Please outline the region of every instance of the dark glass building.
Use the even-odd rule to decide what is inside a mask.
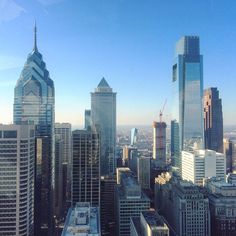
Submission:
[[[209,88],[204,90],[204,128],[205,144],[205,148],[207,149],[214,150],[218,152],[223,153],[223,123],[222,106],[222,102],[220,98],[219,97],[219,92],[217,88]]]
[[[98,126],[93,128],[89,127],[85,130],[76,130],[72,132],[73,153],[72,162],[72,204],[74,205],[78,202],[89,202],[93,206],[100,206],[100,134]]]

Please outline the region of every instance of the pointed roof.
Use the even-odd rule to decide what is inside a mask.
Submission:
[[[107,82],[104,77],[103,77],[97,87],[98,88],[110,88],[109,84]]]
[[[33,51],[38,52],[37,43],[37,29],[36,22],[35,20],[34,31],[34,44]]]

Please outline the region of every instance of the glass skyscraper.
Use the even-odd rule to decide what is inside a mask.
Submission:
[[[177,134],[171,135],[175,137],[172,141],[172,147],[175,147],[173,155],[174,155],[175,163],[180,168],[180,151],[185,150],[189,151],[195,148],[204,148],[203,116],[203,58],[200,52],[199,41],[199,37],[195,36],[184,36],[176,43],[176,50],[175,59],[172,70],[173,70],[172,79],[173,85],[173,103],[172,120],[176,121],[171,123],[176,126],[171,129],[179,133]],[[175,148],[177,143],[179,148]]]
[[[91,113],[92,125],[100,125],[101,137],[101,158],[100,162],[101,176],[113,175],[114,171],[115,154],[116,140],[116,93],[113,92],[112,89],[104,78],[102,79],[93,93],[91,93]]]
[[[14,96],[14,124],[30,123],[35,125],[35,132],[37,138],[47,139],[47,147],[42,147],[43,150],[36,150],[37,154],[37,163],[47,163],[48,166],[41,166],[43,172],[41,172],[36,168],[36,184],[35,197],[36,207],[35,211],[37,220],[41,219],[41,223],[39,227],[45,229],[51,228],[52,210],[52,203],[48,202],[42,203],[44,198],[46,202],[49,198],[52,202],[52,190],[54,189],[54,167],[55,155],[54,151],[55,147],[54,134],[54,84],[50,77],[41,53],[39,52],[37,47],[36,26],[34,27],[34,45],[33,50],[29,55],[15,87]],[[38,230],[38,225],[36,225],[36,232],[40,235],[45,235]],[[44,186],[43,178],[48,180],[48,185]],[[43,219],[37,215],[37,211],[41,216],[44,215],[48,219]],[[46,169],[50,171],[43,171]],[[37,182],[38,181],[42,181],[42,183]],[[50,232],[47,233],[51,236]],[[43,160],[48,159],[50,160]]]

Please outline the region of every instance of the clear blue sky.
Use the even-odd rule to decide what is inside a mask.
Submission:
[[[174,54],[175,43],[182,35],[200,35],[201,50],[204,60],[204,87],[215,86],[219,88],[223,104],[224,124],[236,124],[236,48],[235,44],[236,36],[236,0],[105,0],[0,0],[0,122],[7,123],[12,122],[12,112],[14,93],[14,87],[28,54],[33,48],[33,25],[36,18],[38,29],[38,47],[47,65],[51,77],[54,81],[56,92],[56,121],[63,122],[70,122],[74,125],[83,125],[84,108],[90,108],[90,93],[96,87],[103,75],[117,94],[117,114],[118,124],[152,124],[153,119],[157,119],[158,113],[166,98],[168,99],[163,118],[169,121],[171,108],[171,70]]]

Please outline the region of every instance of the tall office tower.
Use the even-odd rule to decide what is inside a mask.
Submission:
[[[215,152],[216,151],[210,150],[195,150],[193,153],[184,151],[182,151],[182,178],[185,180],[191,181],[193,183],[199,185],[203,185],[203,179],[209,177],[217,177],[223,179],[225,179],[226,175],[226,162],[224,154]]]
[[[55,135],[61,139],[62,141],[62,158],[63,164],[62,162],[63,168],[63,176],[62,174],[63,180],[63,206],[67,208],[71,203],[71,176],[72,156],[72,139],[71,124],[69,123],[55,123]]]
[[[150,199],[142,192],[141,187],[138,183],[136,179],[134,177],[132,172],[127,170],[125,171],[126,170],[120,172],[120,184],[116,185],[115,200],[116,206],[115,211],[116,219],[117,235],[122,236],[130,236],[130,217],[139,216],[142,211],[144,211],[149,210],[150,206]]]
[[[107,236],[113,236],[115,231],[115,194],[114,196],[115,191],[116,179],[113,177],[108,176],[106,177],[101,177],[101,202],[100,206],[101,222],[101,227],[102,235]]]
[[[223,151],[226,158],[226,163],[227,173],[230,173],[236,170],[236,140],[230,139],[224,139],[223,142]]]
[[[205,180],[205,187],[208,191],[208,195],[211,215],[211,235],[220,236],[224,235],[231,236],[236,235],[236,185],[232,183],[227,183],[223,181],[215,178]]]
[[[199,37],[193,36],[184,36],[177,42],[176,47],[175,61],[172,69],[173,75],[172,79],[173,87],[173,103],[172,120],[175,120],[175,129],[179,133],[174,137],[179,139],[174,142],[178,143],[179,147],[174,154],[177,166],[181,169],[181,150],[192,150],[194,145],[198,148],[204,148],[203,111],[203,106],[202,102],[203,94],[203,58],[200,54]]]
[[[110,175],[114,173],[115,158],[116,138],[116,93],[112,92],[112,89],[104,78],[102,78],[95,91],[91,93],[91,116],[93,125],[99,125],[101,132],[101,158],[100,162],[101,176]]]
[[[76,202],[89,202],[93,206],[100,206],[100,165],[99,167],[100,160],[100,132],[98,126],[90,128],[89,126],[87,130],[76,130],[72,132],[73,146],[72,171],[72,202],[73,206]]]
[[[30,125],[0,125],[0,157],[1,161],[0,168],[0,235],[23,236],[34,236],[34,177],[35,155],[35,134],[34,127]]]
[[[63,150],[63,141],[59,138],[61,137],[56,135],[55,138],[55,198],[54,205],[55,203],[54,210],[54,214],[59,220],[63,215],[63,162],[62,158]]]
[[[41,137],[48,136],[49,155],[43,156],[42,159],[49,158],[49,161],[43,162],[49,164],[49,167],[45,167],[51,170],[46,178],[49,180],[49,185],[45,186],[50,196],[50,202],[47,209],[40,206],[47,204],[40,202],[39,206],[39,211],[45,211],[49,218],[49,222],[40,223],[40,227],[45,229],[50,228],[48,234],[52,236],[51,228],[52,230],[53,210],[53,205],[54,173],[54,167],[55,155],[54,151],[55,147],[54,132],[54,106],[55,102],[54,95],[54,82],[49,78],[49,73],[43,60],[42,55],[38,50],[37,46],[36,27],[35,25],[34,32],[34,44],[33,51],[29,55],[14,90],[14,124],[20,124],[25,122],[34,124],[36,129],[36,137]],[[38,229],[36,233],[42,235]],[[36,182],[37,187],[41,185]],[[41,218],[36,215],[35,218]],[[38,212],[37,208],[34,212]]]
[[[223,152],[223,122],[222,107],[222,103],[220,98],[219,97],[219,91],[215,88],[209,88],[204,90],[204,132],[205,148],[207,149],[214,150],[221,153]]]
[[[149,157],[139,157],[137,160],[137,173],[138,181],[141,186],[141,188],[146,189],[150,189],[150,166],[151,158]]]
[[[163,220],[161,216],[154,210],[148,210],[150,211],[145,211],[140,213],[140,216],[136,217],[131,217],[131,232],[130,236],[147,236],[151,235],[162,236],[168,236],[170,235],[168,226],[166,224]]]
[[[100,227],[99,207],[92,207],[90,203],[88,202],[76,202],[75,207],[71,207],[68,212],[65,222],[64,228],[62,233],[61,236],[101,236]]]
[[[211,236],[210,225],[210,219],[209,200],[201,192],[201,188],[197,186],[190,182],[181,180],[178,176],[169,176],[168,174],[159,176],[155,179],[155,200],[158,199],[156,202],[156,206],[159,214],[163,215],[167,221],[171,228],[175,233],[174,235],[203,236]]]
[[[85,110],[84,117],[84,128],[86,129],[89,127],[87,126],[92,126],[91,115],[91,110]]]
[[[153,158],[155,161],[155,165],[158,167],[163,168],[166,164],[166,123],[164,122],[155,122],[154,120],[153,125]]]
[[[137,138],[138,134],[138,129],[137,128],[133,128],[131,129],[130,144],[131,146],[135,145],[137,142],[138,136]]]

